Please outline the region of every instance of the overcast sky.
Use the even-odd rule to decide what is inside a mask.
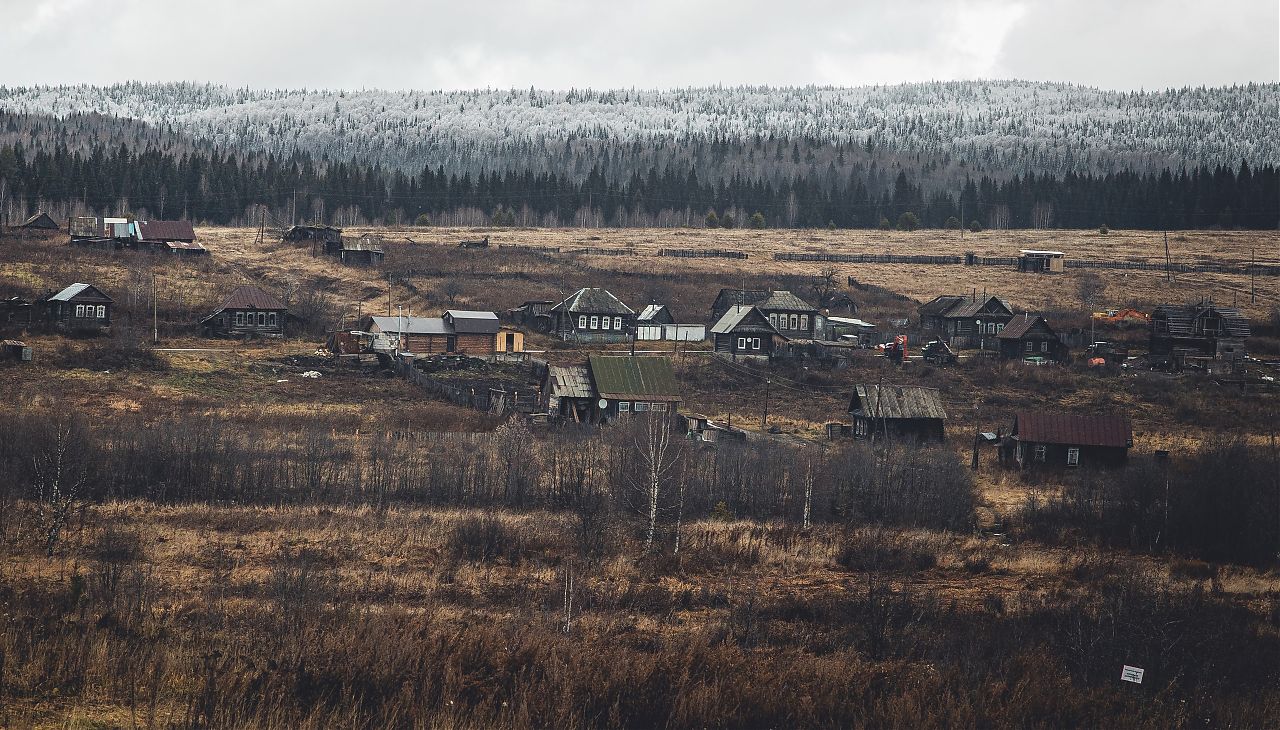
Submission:
[[[450,0],[0,0],[0,85],[190,80],[256,87],[432,89],[482,88],[665,87],[720,84],[843,85],[982,78],[1064,81],[1121,90],[1279,80],[1280,66],[1280,3],[1273,0],[897,0],[823,2],[812,0]]]

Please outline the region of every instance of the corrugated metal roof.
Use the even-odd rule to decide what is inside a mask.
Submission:
[[[382,316],[371,316],[373,323],[382,333],[423,334],[437,334],[446,335],[454,332],[443,318]]]
[[[1015,414],[1014,435],[1018,440],[1039,443],[1081,446],[1119,447],[1132,447],[1133,438],[1130,420],[1126,416],[1112,415],[1080,415],[1025,411]]]
[[[286,306],[278,298],[262,289],[254,286],[242,286],[234,290],[222,304],[218,311],[229,309],[277,310],[285,310]]]
[[[653,319],[661,311],[665,309],[665,305],[655,304],[650,304],[645,307],[638,316],[638,321],[648,321]]]
[[[1001,339],[1018,339],[1022,337],[1039,323],[1043,323],[1046,328],[1053,332],[1052,328],[1044,318],[1040,315],[1030,316],[1025,315],[1020,318],[1016,317],[1007,324],[996,336]]]
[[[456,332],[466,334],[493,334],[499,332],[499,319],[495,312],[464,310],[446,310],[445,315],[451,321]]]
[[[593,355],[588,359],[592,380],[599,397],[611,399],[633,399],[661,401],[679,401],[680,397],[670,360],[664,357],[645,357]]]
[[[826,319],[830,323],[853,326],[865,328],[876,328],[875,324],[860,319],[847,317],[833,316],[827,316]]]
[[[866,385],[860,384],[855,386],[855,390],[849,406],[850,413],[867,417],[891,419],[947,419],[939,389],[914,386],[881,385]]]
[[[82,295],[95,300],[102,300],[108,302],[113,302],[113,299],[91,284],[79,283],[74,283],[48,298],[47,301],[70,301]]]
[[[582,288],[550,310],[557,311],[627,315],[634,314],[634,311],[605,289],[601,288]]]
[[[971,301],[960,302],[955,305],[942,316],[949,318],[967,318],[976,316],[992,301],[997,302],[1001,308],[1005,309],[1007,314],[1012,315],[1012,309],[1008,302],[995,296],[988,296],[988,297]]]
[[[592,386],[590,372],[586,366],[564,366],[548,365],[548,371],[549,395],[556,397],[571,398],[595,398],[595,393]]]
[[[187,241],[194,240],[196,236],[191,221],[137,221],[137,231],[139,240],[155,240],[159,241],[174,240],[182,240]]]
[[[776,328],[772,326],[761,312],[753,306],[747,306],[733,305],[710,330],[714,334],[726,334],[737,331],[745,331],[749,328],[752,331],[766,332],[772,334],[779,334]],[[755,317],[751,316],[754,311]]]

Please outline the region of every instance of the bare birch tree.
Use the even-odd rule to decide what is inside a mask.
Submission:
[[[647,521],[646,537],[644,545],[644,552],[652,552],[665,483],[678,458],[678,447],[672,442],[672,433],[667,412],[649,410],[637,431],[637,447],[641,462],[641,472],[643,476],[644,510]]]
[[[87,430],[78,418],[68,415],[59,415],[50,419],[48,427],[41,436],[33,460],[33,474],[37,520],[47,556],[52,557],[64,530],[80,502],[88,476],[88,459],[86,447]]]

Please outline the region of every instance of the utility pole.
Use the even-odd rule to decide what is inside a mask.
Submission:
[[[1171,263],[1167,231],[1163,231],[1165,253],[1166,255],[1166,278],[1167,282],[1171,282]]]
[[[392,298],[392,276],[389,271],[387,274],[387,284],[388,288],[387,292],[388,296],[387,303],[387,317],[391,316]]]
[[[964,235],[963,237],[965,226],[964,217],[964,211],[963,188],[960,194],[960,217],[959,222],[960,238],[963,242]]]
[[[1251,260],[1250,269],[1251,277],[1250,300],[1251,304],[1256,303],[1255,294],[1256,296],[1256,276],[1257,272],[1256,249],[1256,242],[1253,242],[1251,250]]]
[[[153,293],[153,346],[158,344],[158,312],[157,285],[156,274],[154,269],[152,273]]]
[[[761,425],[761,430],[763,431],[767,430],[767,421],[768,413],[769,395],[771,380],[766,377],[765,388],[765,393],[763,403],[763,407]]]

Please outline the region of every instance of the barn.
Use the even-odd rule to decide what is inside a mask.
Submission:
[[[849,406],[849,413],[853,421],[853,435],[857,438],[884,438],[913,441],[942,441],[944,437],[944,423],[947,417],[939,389],[912,386],[858,384],[855,388]]]

